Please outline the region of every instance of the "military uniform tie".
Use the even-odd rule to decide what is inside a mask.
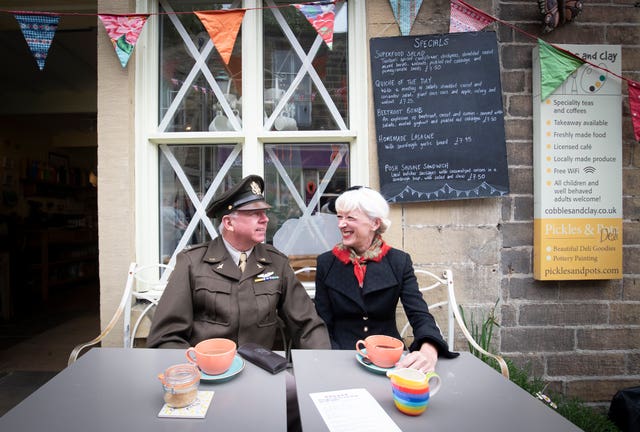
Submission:
[[[238,265],[242,273],[245,269],[246,268],[247,254],[244,252],[243,251],[240,255],[239,263]]]

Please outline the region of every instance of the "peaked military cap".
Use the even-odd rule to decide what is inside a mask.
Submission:
[[[207,216],[214,218],[219,218],[232,212],[238,210],[258,210],[272,208],[266,202],[264,196],[264,181],[259,175],[249,175],[232,187],[215,198],[211,203],[207,209]]]

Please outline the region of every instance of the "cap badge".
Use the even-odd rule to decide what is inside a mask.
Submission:
[[[252,193],[256,195],[262,195],[262,191],[258,183],[254,181],[252,181],[250,185]]]

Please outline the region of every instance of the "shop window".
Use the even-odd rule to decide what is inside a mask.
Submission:
[[[349,118],[347,2],[337,3],[332,49],[328,46],[302,13],[288,2],[265,0],[224,2],[195,0],[158,0],[158,18],[159,66],[157,92],[157,128],[150,139],[157,146],[158,184],[159,255],[162,262],[172,262],[178,252],[188,245],[206,241],[217,236],[217,229],[204,213],[213,197],[239,181],[244,176],[256,172],[264,175],[266,199],[272,205],[267,242],[276,244],[285,232],[291,232],[290,241],[280,245],[285,253],[302,254],[323,252],[333,246],[333,239],[321,223],[328,214],[325,210],[330,199],[350,184],[349,156],[353,138]],[[193,11],[232,9],[248,8],[229,62],[225,64],[205,29]],[[248,15],[257,20],[262,25],[246,25]],[[261,40],[257,46],[248,41]],[[298,242],[299,237],[312,241]]]

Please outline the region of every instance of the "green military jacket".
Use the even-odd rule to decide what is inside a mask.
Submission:
[[[272,349],[279,328],[278,317],[285,326],[295,348],[308,348],[327,349],[331,347],[325,324],[317,314],[313,303],[291,268],[287,257],[275,248],[266,244],[257,244],[248,259],[246,268],[243,274],[231,257],[220,236],[211,242],[191,247],[178,254],[176,264],[154,314],[153,321],[147,341],[148,347],[183,348],[193,346],[204,339],[221,337],[233,339],[239,346],[250,341]]]

